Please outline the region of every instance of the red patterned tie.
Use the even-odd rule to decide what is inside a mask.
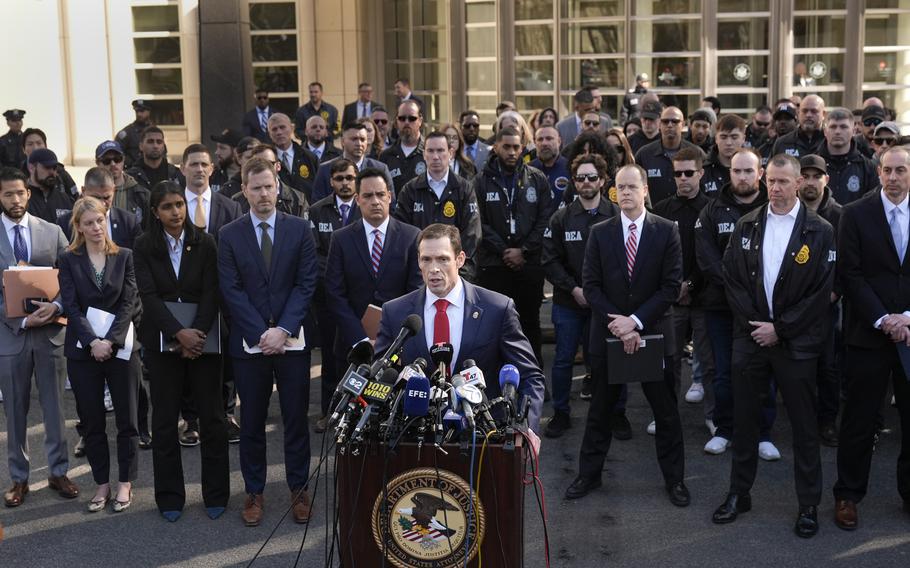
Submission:
[[[437,311],[434,320],[434,329],[433,344],[444,343],[450,343],[449,320],[446,311],[450,301],[444,299],[438,299],[434,304]]]
[[[374,275],[378,274],[380,261],[382,256],[383,249],[382,234],[379,229],[374,229],[373,232],[374,238],[371,253],[371,257],[372,267]]]
[[[626,244],[627,267],[630,280],[631,280],[634,267],[637,248],[637,243],[636,226],[634,222],[629,225],[629,235]]]

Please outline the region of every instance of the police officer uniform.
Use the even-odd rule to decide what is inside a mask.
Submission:
[[[730,181],[730,170],[728,166],[723,165],[720,161],[716,147],[715,147],[706,160],[703,167],[704,173],[700,182],[700,192],[709,198],[713,198],[718,195],[719,191]]]
[[[21,128],[20,131],[15,133],[11,130],[0,138],[0,166],[13,167],[20,167],[24,162],[26,157],[24,152]],[[3,116],[10,122],[22,121],[26,111],[18,109],[12,109],[4,111]]]
[[[416,176],[423,175],[426,171],[426,164],[423,157],[424,145],[423,137],[420,137],[416,148],[407,157],[403,152],[400,139],[381,153],[379,160],[387,165],[393,183],[396,196],[406,184]]]
[[[847,154],[835,156],[830,154],[827,144],[823,142],[816,153],[826,162],[829,179],[828,186],[832,195],[838,203],[844,205],[858,199],[863,195],[879,186],[879,178],[875,167],[872,162],[858,151],[855,144],[851,142],[850,148]]]
[[[153,170],[146,165],[144,161],[140,158],[132,167],[125,171],[126,174],[135,179],[138,184],[144,187],[151,189],[161,181],[174,181],[185,187],[185,178],[177,167],[170,163],[164,157],[159,168]]]
[[[810,136],[805,135],[799,126],[793,132],[778,137],[774,143],[771,156],[783,153],[790,155],[798,159],[807,154],[813,154],[817,153],[821,146],[825,146],[825,138],[822,130],[817,130]]]
[[[295,113],[295,133],[299,139],[306,140],[305,131],[306,121],[313,116],[321,116],[326,123],[327,127],[327,135],[326,142],[331,145],[339,127],[339,114],[337,108],[323,100],[318,111],[311,102],[308,102],[297,109]]]
[[[639,113],[639,105],[642,95],[648,92],[648,89],[640,85],[636,84],[634,88],[628,90],[624,97],[620,114],[620,121],[623,125],[630,120],[637,117]],[[649,76],[645,73],[637,75],[637,81],[649,81]]]
[[[476,196],[472,190],[468,181],[449,170],[446,175],[444,187],[439,197],[431,187],[428,173],[416,176],[404,186],[398,194],[392,216],[401,221],[422,229],[433,223],[439,223],[456,226],[460,231],[463,251],[470,260],[474,257],[481,235],[481,224],[477,206]]]
[[[139,145],[141,141],[141,133],[147,127],[151,125],[151,121],[142,123],[134,121],[119,131],[116,136],[116,141],[120,143],[125,155],[125,168],[128,168],[141,161],[141,153],[139,149]],[[132,107],[134,111],[151,110],[150,102],[143,99],[137,99],[132,102]]]
[[[735,403],[735,424],[730,494],[742,498],[748,496],[756,474],[758,455],[760,404],[768,394],[772,374],[788,411],[793,431],[794,465],[800,514],[797,531],[800,536],[812,536],[799,530],[804,516],[813,516],[817,528],[817,514],[814,509],[820,502],[822,487],[821,466],[815,390],[817,361],[829,331],[828,309],[834,278],[835,250],[834,233],[830,224],[797,200],[792,210],[785,215],[775,215],[767,204],[743,216],[737,223],[723,260],[727,296],[734,315],[733,384]],[[772,322],[779,341],[774,346],[760,346],[750,335],[754,329],[750,321]],[[777,267],[774,254],[765,248],[784,246]],[[765,286],[770,279],[774,289],[769,292]],[[771,222],[780,223],[776,232],[771,228]],[[786,232],[788,222],[793,227]]]
[[[552,204],[548,180],[543,173],[519,160],[512,176],[503,171],[499,157],[491,154],[483,171],[472,181],[479,209],[482,227],[482,238],[475,257],[478,270],[478,282],[481,286],[505,294],[514,300],[523,331],[533,347],[536,356],[541,359],[541,335],[539,315],[542,298],[544,274],[541,262],[543,235],[547,227]],[[521,248],[526,264],[517,272],[507,267],[501,258],[505,248]]]
[[[662,142],[659,136],[656,141],[649,143],[636,152],[635,162],[646,171],[648,179],[648,193],[652,203],[656,203],[676,193],[676,185],[673,175],[672,156],[678,151],[686,147],[699,148],[685,140],[680,140],[680,146],[675,150],[668,150],[663,147]]]

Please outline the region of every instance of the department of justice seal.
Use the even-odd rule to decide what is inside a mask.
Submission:
[[[752,76],[751,68],[748,64],[744,63],[739,63],[734,67],[733,71],[733,75],[736,80],[740,81],[744,81],[748,80]]]
[[[469,516],[471,505],[470,487],[466,481],[452,472],[430,468],[421,468],[408,471],[392,479],[383,491],[379,492],[372,513],[372,531],[377,548],[382,551],[384,542],[388,560],[397,568],[444,568],[460,566],[473,559],[483,541],[485,526],[485,512],[478,496],[474,495],[472,512]],[[469,541],[466,557],[465,550],[466,537]]]

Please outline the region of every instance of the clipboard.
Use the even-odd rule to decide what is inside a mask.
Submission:
[[[379,333],[382,310],[381,308],[373,304],[369,304],[361,320],[362,324],[367,336],[371,340],[375,340]]]
[[[662,334],[642,336],[639,349],[636,353],[630,355],[625,353],[623,349],[623,342],[616,338],[606,338],[607,378],[609,384],[623,384],[639,382],[655,382],[664,380],[664,338]]]
[[[190,328],[195,319],[198,308],[198,304],[194,303],[172,302],[165,301],[165,306],[184,328]],[[221,354],[221,338],[220,313],[216,315],[211,328],[206,333],[206,340],[202,352],[204,354]],[[180,343],[174,339],[165,338],[163,333],[160,333],[160,351],[163,353],[179,353]]]

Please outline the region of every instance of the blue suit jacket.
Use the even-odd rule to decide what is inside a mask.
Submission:
[[[529,414],[529,423],[533,430],[538,431],[544,396],[544,377],[528,340],[522,331],[513,300],[503,295],[463,281],[465,292],[465,304],[462,335],[458,358],[454,363],[453,369],[461,369],[465,359],[473,359],[484,374],[488,399],[501,395],[498,380],[500,368],[507,363],[515,364],[520,373],[519,393],[530,395],[532,404]],[[410,314],[416,314],[423,318],[426,295],[426,290],[424,286],[402,297],[388,302],[383,306],[380,331],[375,344],[376,354],[383,354],[398,333],[402,324]],[[432,361],[423,330],[405,342],[402,351],[403,362],[408,363],[419,357]],[[424,321],[425,326],[433,323]]]
[[[218,269],[220,289],[231,315],[229,345],[229,355],[239,358],[259,357],[263,355],[249,355],[243,350],[242,339],[250,346],[257,345],[261,336],[269,327],[281,327],[296,336],[309,314],[318,270],[315,247],[308,221],[278,212],[275,223],[273,249],[270,268],[267,272],[249,214],[244,215],[222,228],[219,238],[218,255]],[[307,330],[305,335],[315,340],[315,334]]]
[[[120,247],[132,249],[134,248],[135,241],[142,233],[141,225],[134,214],[118,207],[112,207],[110,211],[111,235],[114,242]],[[72,211],[68,211],[59,217],[57,223],[62,229],[67,241],[72,241],[72,230],[71,223]]]
[[[345,355],[352,345],[367,336],[360,320],[370,303],[379,306],[421,286],[422,278],[418,267],[416,241],[420,231],[415,227],[390,218],[378,274],[374,276],[370,254],[363,222],[359,219],[333,233],[330,244],[325,275],[327,302],[338,329],[335,343],[337,355]]]
[[[331,162],[339,158],[334,158],[321,164],[315,178],[313,185],[313,189],[312,202],[314,203],[333,193],[330,183],[330,167]],[[384,171],[387,184],[390,189],[394,188],[393,180],[388,172],[388,167],[382,162],[376,159],[364,157],[363,169],[370,168],[378,168]]]

